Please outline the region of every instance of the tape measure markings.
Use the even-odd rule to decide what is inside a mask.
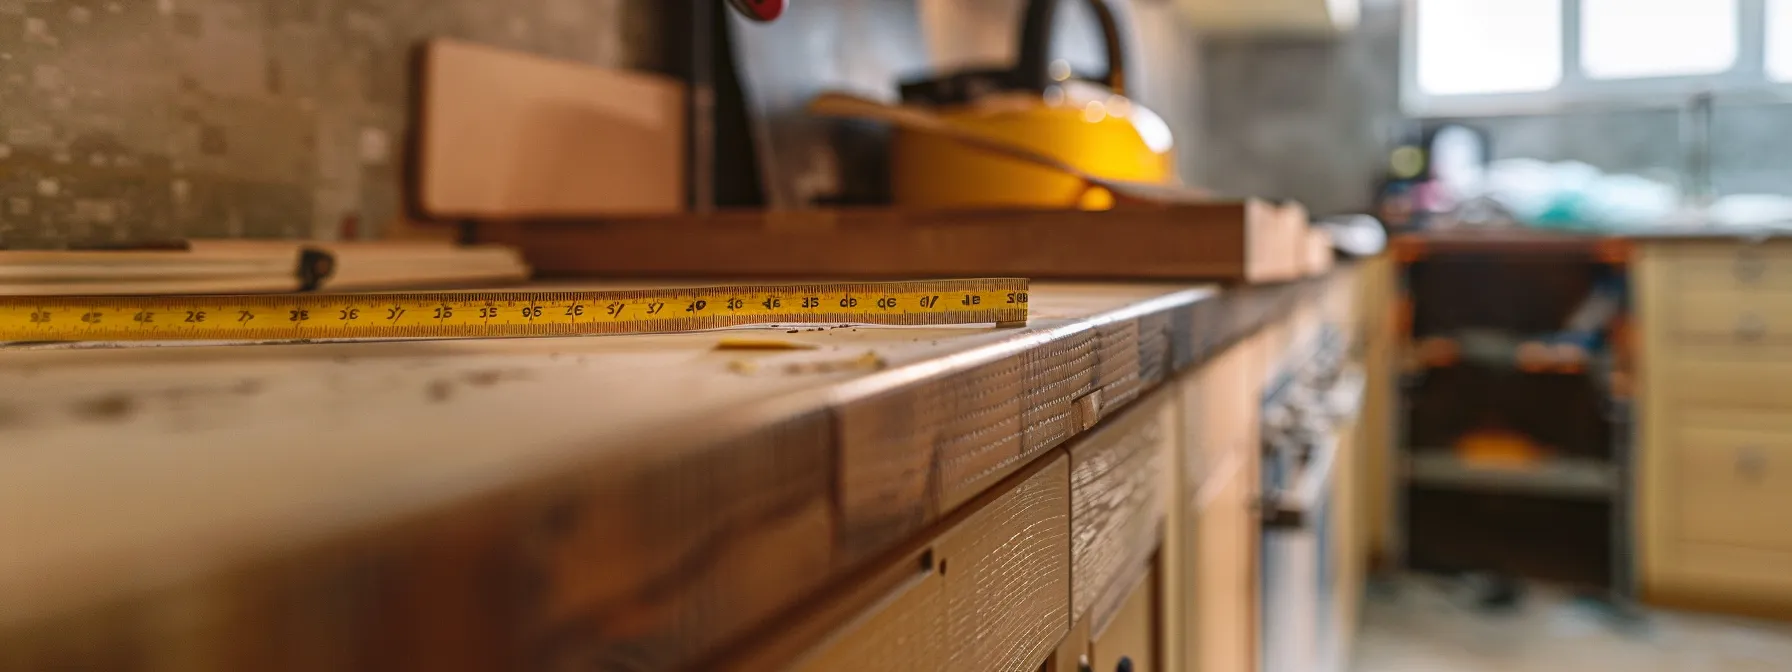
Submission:
[[[372,338],[450,338],[663,333],[763,324],[812,324],[857,323],[897,325],[931,325],[1022,322],[1027,318],[1028,282],[1017,278],[876,283],[840,283],[603,291],[513,292],[452,292],[206,296],[0,297],[0,341],[189,340],[274,340]]]

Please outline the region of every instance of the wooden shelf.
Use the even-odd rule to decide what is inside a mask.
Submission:
[[[1621,491],[1619,467],[1606,462],[1579,458],[1552,458],[1531,466],[1506,468],[1474,465],[1444,451],[1415,450],[1407,459],[1406,470],[1407,480],[1413,484],[1440,488],[1518,494],[1583,498],[1611,498]]]

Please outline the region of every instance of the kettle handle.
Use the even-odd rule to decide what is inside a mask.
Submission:
[[[1049,72],[1053,33],[1060,0],[1029,0],[1025,13],[1020,42],[1020,52],[1015,74],[1017,88],[1043,92],[1055,82]],[[1118,21],[1109,2],[1105,0],[1084,0],[1094,12],[1100,24],[1108,59],[1108,71],[1103,83],[1116,94],[1125,95],[1126,48]]]

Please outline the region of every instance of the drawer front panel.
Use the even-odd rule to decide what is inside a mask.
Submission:
[[[1670,361],[1658,361],[1655,365],[1665,370],[1664,384],[1656,383],[1650,394],[1657,395],[1675,407],[1738,409],[1792,409],[1792,362],[1769,361],[1739,356],[1735,353],[1719,350],[1701,349],[1696,354],[1689,352],[1687,357],[1677,357]]]
[[[1792,291],[1754,292],[1712,291],[1687,291],[1679,293],[1670,300],[1671,317],[1668,326],[1674,342],[1686,345],[1725,346],[1751,349],[1792,345]]]
[[[1711,425],[1708,420],[1684,426],[1678,431],[1676,488],[1678,540],[1787,551],[1792,551],[1792,433],[1773,431],[1759,424]]]
[[[1792,245],[1779,244],[1753,245],[1730,243],[1673,243],[1666,251],[1664,258],[1672,267],[1673,291],[1702,291],[1713,290],[1736,291],[1759,291],[1763,290],[1792,292]]]
[[[1044,468],[987,503],[935,540],[925,569],[802,660],[796,669],[818,672],[857,670],[900,672],[1034,672],[1068,632],[1070,583],[1069,474],[1067,456],[1052,457]]]

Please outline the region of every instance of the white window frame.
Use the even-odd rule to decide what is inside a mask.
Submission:
[[[1643,108],[1679,108],[1696,95],[1707,94],[1767,102],[1792,102],[1792,83],[1771,81],[1766,71],[1766,0],[1738,0],[1738,57],[1730,70],[1721,73],[1624,79],[1591,79],[1581,68],[1581,0],[1562,0],[1562,80],[1553,88],[1541,91],[1504,93],[1443,95],[1426,93],[1417,83],[1417,0],[1404,0],[1401,61],[1401,105],[1408,115],[1424,118],[1556,113],[1584,109]]]

